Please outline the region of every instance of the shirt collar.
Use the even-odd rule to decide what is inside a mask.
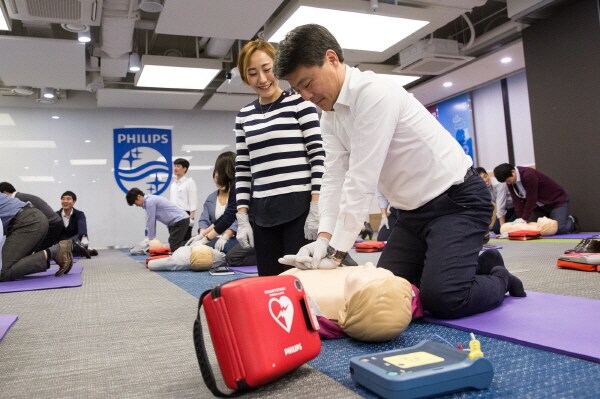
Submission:
[[[336,105],[349,106],[351,101],[351,97],[348,86],[355,68],[350,67],[344,64],[345,69],[346,68],[344,81],[342,85],[341,89],[335,104],[333,108],[335,110],[337,108]]]
[[[183,176],[179,179],[176,178],[175,182],[177,183],[181,183],[185,181],[187,178],[187,174]]]

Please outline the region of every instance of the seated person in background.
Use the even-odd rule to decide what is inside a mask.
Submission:
[[[215,167],[213,172],[213,176],[218,187],[228,187],[227,193],[227,201],[226,206],[222,211],[217,209],[217,201],[215,201],[215,218],[212,222],[209,215],[208,221],[212,223],[203,229],[201,228],[198,235],[190,239],[186,245],[189,245],[195,242],[199,242],[202,244],[207,244],[211,243],[215,248],[221,251],[228,250],[236,244],[234,243],[228,247],[227,244],[234,232],[231,228],[236,219],[236,212],[235,177],[235,153],[228,151],[220,154],[215,162]],[[207,223],[205,219],[201,227]],[[216,213],[222,213],[217,218]]]
[[[394,208],[389,207],[389,202],[382,193],[378,190],[376,190],[377,198],[379,207],[381,211],[381,221],[377,236],[377,241],[387,241],[388,237],[390,236],[391,230],[397,222],[396,212]]]
[[[340,267],[329,270],[302,270],[294,268],[282,273],[282,275],[293,275],[299,278],[307,293],[317,306],[316,312],[320,317],[319,322],[330,335],[322,335],[331,338],[344,336],[336,333],[339,329],[349,336],[362,341],[379,342],[393,339],[406,329],[411,320],[422,316],[422,309],[418,300],[418,288],[412,285],[405,279],[395,276],[388,270],[376,267],[370,263],[354,267]],[[322,317],[336,323],[330,323]]]
[[[138,188],[131,188],[126,195],[126,200],[129,206],[135,205],[144,208],[146,212],[146,229],[148,233],[148,240],[156,239],[156,222],[159,221],[167,226],[169,233],[169,245],[172,252],[174,252],[186,242],[185,238],[189,227],[189,215],[182,209],[163,197],[151,194],[145,194]]]
[[[495,206],[495,214],[496,218],[494,222],[491,226],[491,229],[494,233],[499,234],[502,225],[507,222],[511,222],[516,219],[515,211],[513,205],[512,199],[510,196],[506,183],[500,183],[495,177],[489,176],[486,169],[481,167],[476,168],[476,169],[480,176],[484,181],[489,191],[492,198],[492,202]]]
[[[214,228],[215,224],[221,218],[225,212],[231,195],[231,187],[235,177],[235,154],[232,152],[225,152],[217,162],[213,171],[213,179],[216,186],[217,190],[209,195],[204,202],[203,209],[198,221],[199,229],[199,234],[203,237]],[[234,220],[232,224],[222,233],[218,236],[207,242],[207,245],[220,251],[226,253],[237,244],[237,239],[234,237],[237,230],[237,221]]]
[[[514,220],[521,222],[536,222],[538,218],[544,216],[557,221],[558,225],[557,234],[566,234],[576,232],[579,228],[575,217],[569,215],[568,206],[569,201],[568,196],[563,188],[544,174],[534,169],[526,167],[516,167],[508,163],[504,163],[494,168],[494,175],[500,183],[506,182],[513,202],[516,215],[520,220]]]
[[[68,240],[63,240],[46,249],[35,252],[34,251],[44,239],[48,230],[48,219],[40,210],[35,208],[28,202],[24,202],[16,198],[0,193],[0,218],[6,238],[2,250],[2,268],[0,274],[0,281],[11,281],[30,274],[46,271],[50,266],[50,260],[54,259],[60,269],[54,274],[57,278],[69,272],[73,264],[72,249],[72,242]]]
[[[60,240],[71,239],[75,245],[74,250],[74,255],[84,256],[89,259],[90,255],[95,256],[99,253],[94,249],[89,249],[89,242],[87,230],[87,225],[85,213],[79,210],[74,208],[77,198],[76,194],[71,191],[65,191],[61,196],[61,203],[62,209],[55,212],[61,219],[64,226],[60,235]]]

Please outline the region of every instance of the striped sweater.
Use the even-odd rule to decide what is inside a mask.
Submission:
[[[237,207],[249,207],[250,197],[262,198],[294,192],[311,191],[312,194],[319,194],[324,167],[325,154],[322,145],[322,140],[317,111],[311,103],[303,100],[299,95],[284,92],[274,103],[260,106],[258,99],[242,108],[236,117],[235,131],[236,135],[236,181]]]

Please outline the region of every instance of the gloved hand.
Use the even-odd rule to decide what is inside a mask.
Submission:
[[[206,236],[205,236],[200,239],[194,242],[190,245],[193,248],[201,245],[205,245],[208,244],[209,240],[210,239]]]
[[[254,247],[254,240],[252,228],[249,221],[249,217],[247,213],[243,213],[237,212],[236,216],[238,224],[237,235],[237,239],[240,244],[243,248],[247,248]]]
[[[190,217],[190,221],[189,225],[192,227],[194,226],[195,222],[194,218]]]
[[[382,214],[381,219],[380,228],[381,230],[381,227],[387,227],[385,228],[389,229],[389,223],[388,218],[387,216]]]
[[[226,244],[230,238],[227,234],[223,233],[215,243],[214,248],[215,249],[221,252],[223,252]]]
[[[322,261],[326,257],[329,244],[329,239],[320,236],[317,240],[304,246],[298,251],[297,255],[287,255],[279,259],[279,263],[292,266],[301,269],[318,269]],[[334,263],[330,260],[330,262],[324,262],[325,268],[332,268],[330,264]],[[338,265],[333,266],[337,267]]]
[[[312,241],[317,239],[318,230],[319,224],[319,218],[318,201],[312,201],[310,204],[310,208],[309,213],[306,219],[304,227],[304,234],[306,239]]]
[[[191,246],[194,243],[203,239],[204,237],[203,235],[199,234],[197,235],[192,237],[187,241],[185,245],[187,246]]]
[[[524,224],[527,223],[524,219],[520,218],[518,218],[514,220],[513,223],[513,224],[524,223]]]
[[[149,238],[147,237],[145,237],[144,240],[141,241],[138,245],[141,247],[145,248],[149,247]]]
[[[290,255],[286,255],[282,258],[279,258],[279,263],[295,267],[299,269],[306,270],[310,270],[314,269],[313,262],[313,258],[310,256]],[[334,269],[340,266],[331,259],[327,258],[322,258],[317,267],[319,269]]]

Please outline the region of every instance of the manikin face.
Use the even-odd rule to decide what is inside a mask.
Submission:
[[[187,171],[186,168],[179,164],[174,164],[174,168],[173,168],[175,176],[179,179],[185,175]]]
[[[325,111],[332,111],[335,103],[339,95],[343,81],[339,74],[339,69],[344,67],[339,61],[335,52],[329,49],[324,58],[324,64],[321,66],[310,66],[312,67],[299,66],[285,78],[289,83],[292,88],[306,100],[310,101]]]
[[[261,103],[265,104],[274,102],[278,98],[281,91],[279,87],[279,80],[273,75],[273,59],[266,53],[260,50],[256,50],[250,57],[246,72],[246,76],[248,81],[248,85],[257,93],[261,100]]]
[[[61,205],[63,209],[63,210],[71,212],[70,211],[73,209],[75,202],[71,196],[65,196],[61,197]]]

